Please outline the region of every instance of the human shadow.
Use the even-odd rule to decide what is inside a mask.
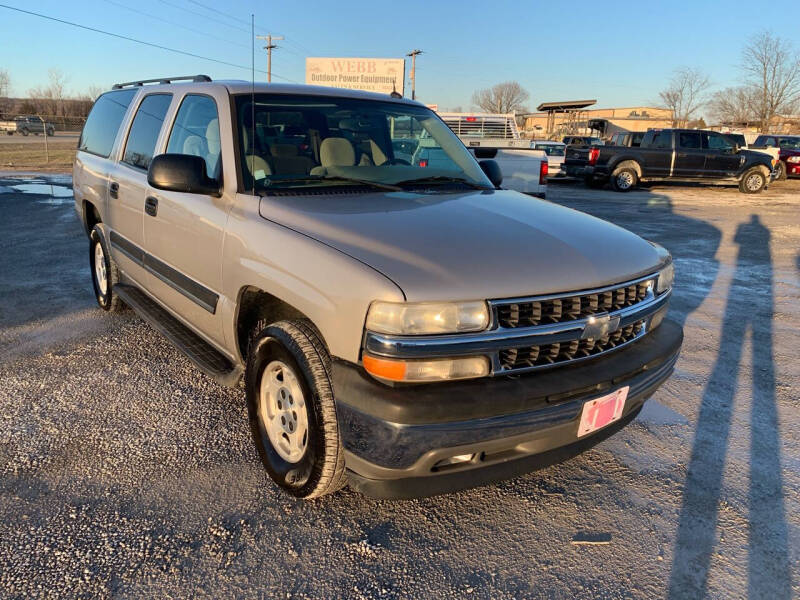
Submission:
[[[683,496],[668,595],[669,599],[698,598],[707,596],[710,562],[716,541],[716,531],[726,456],[745,337],[749,331],[752,350],[752,381],[748,550],[748,597],[782,599],[791,597],[791,580],[788,550],[788,530],[784,508],[780,448],[780,434],[777,414],[772,332],[773,308],[773,274],[769,231],[755,214],[750,221],[739,225],[734,240],[739,247],[736,269],[729,291],[718,357],[704,392]]]

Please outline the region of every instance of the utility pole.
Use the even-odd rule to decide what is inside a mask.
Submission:
[[[416,99],[415,98],[415,68],[416,56],[424,52],[418,49],[415,49],[406,55],[412,57],[412,65],[410,75],[411,82],[412,88],[412,100]]]
[[[273,41],[283,40],[285,38],[282,36],[273,36],[271,33],[266,36],[256,36],[257,39],[266,40],[268,44],[263,48],[267,50],[268,56],[267,82],[271,82],[271,62],[272,50],[279,47],[273,44]]]

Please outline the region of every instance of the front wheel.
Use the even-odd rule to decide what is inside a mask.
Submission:
[[[767,186],[767,179],[762,169],[758,168],[754,168],[747,171],[740,180],[739,187],[740,192],[750,194],[760,193]]]
[[[775,180],[783,180],[787,179],[787,171],[786,166],[783,161],[779,160],[775,168],[776,174]]]
[[[635,188],[638,182],[638,175],[635,169],[629,167],[625,167],[615,171],[611,178],[611,184],[613,189],[618,192],[627,192]]]
[[[119,282],[119,274],[116,264],[109,254],[102,229],[96,224],[90,233],[90,266],[95,296],[99,306],[104,310],[110,312],[118,312],[124,308],[121,298],[115,293],[114,286]]]
[[[25,128],[24,128],[19,132],[24,136],[28,136],[29,134],[29,130]]]
[[[346,482],[343,448],[340,439],[330,373],[330,358],[319,336],[308,321],[294,320],[269,324],[262,322],[256,326],[249,346],[245,382],[248,411],[253,438],[262,462],[272,480],[290,495],[307,500],[339,490]]]
[[[53,137],[54,135],[54,129],[52,128],[48,128],[46,131],[46,136]]]

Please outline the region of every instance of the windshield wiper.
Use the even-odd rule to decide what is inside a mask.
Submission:
[[[312,182],[316,183],[333,182],[351,183],[368,186],[389,191],[402,191],[402,188],[396,185],[355,178],[338,176],[316,176],[311,175],[307,176],[301,176],[288,178],[274,179],[276,180],[268,179],[261,184],[265,187],[278,187],[279,184],[308,183]]]
[[[410,186],[419,184],[419,185],[435,183],[457,183],[466,185],[475,189],[488,190],[492,188],[490,188],[460,177],[445,176],[437,175],[438,176],[433,176],[411,179],[397,182],[397,186]]]

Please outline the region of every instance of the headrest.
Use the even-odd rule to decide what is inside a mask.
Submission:
[[[352,144],[346,138],[334,137],[325,138],[320,147],[320,161],[323,166],[355,166],[355,151]]]
[[[187,137],[183,145],[183,154],[204,157],[205,155],[205,149],[202,138],[196,135],[192,135]]]
[[[209,154],[214,155],[219,154],[221,145],[220,144],[220,132],[218,119],[214,118],[208,123],[205,134],[208,147]]]

